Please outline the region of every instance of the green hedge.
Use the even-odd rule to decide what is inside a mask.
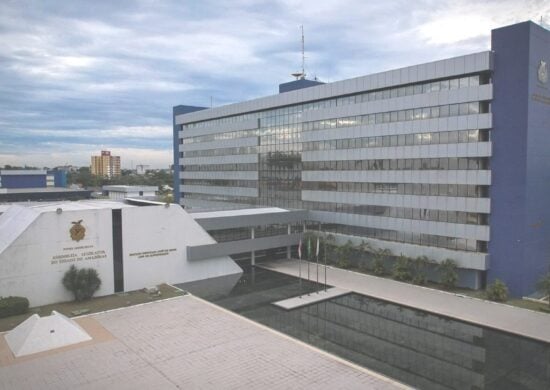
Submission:
[[[29,302],[27,298],[23,297],[13,296],[8,297],[0,297],[0,318],[3,318],[15,315],[27,313],[29,306]]]

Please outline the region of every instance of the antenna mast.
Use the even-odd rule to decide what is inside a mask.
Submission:
[[[301,72],[298,72],[292,73],[292,76],[296,77],[296,80],[301,80],[305,79],[306,74],[305,73],[305,49],[304,30],[303,25],[300,26],[301,30],[301,42],[302,62],[302,67]]]
[[[302,59],[302,78],[305,78],[305,52],[304,33],[304,29],[302,24],[301,27],[301,41]]]

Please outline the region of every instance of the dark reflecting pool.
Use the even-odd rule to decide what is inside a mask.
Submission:
[[[241,277],[216,278],[177,286],[225,308],[358,364],[415,387],[423,389],[550,389],[550,344],[543,343],[379,300],[355,293],[290,311],[281,310],[270,303],[317,290],[315,283],[303,282],[300,288],[297,278],[259,268],[247,267]]]

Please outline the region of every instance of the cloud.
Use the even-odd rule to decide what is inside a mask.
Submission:
[[[87,166],[90,154],[107,147],[123,151],[128,158],[144,164],[167,166],[171,161],[171,113],[173,105],[221,105],[276,93],[278,84],[291,80],[290,74],[301,67],[300,25],[304,26],[306,38],[306,72],[327,82],[487,49],[491,28],[542,16],[550,23],[550,3],[543,0],[512,1],[436,0],[372,2],[360,0],[254,0],[183,2],[177,0],[160,2],[123,0],[109,2],[25,0],[0,2],[0,163],[33,162],[51,166],[60,161]]]

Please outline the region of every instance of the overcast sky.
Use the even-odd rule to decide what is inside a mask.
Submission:
[[[490,29],[530,19],[539,23],[541,17],[550,25],[550,0],[445,1],[441,0],[395,1],[344,0],[282,1],[225,0],[131,1],[116,0],[77,1],[73,0],[47,1],[0,0],[0,164],[47,166],[67,164],[82,166],[90,164],[90,156],[106,148],[121,156],[123,168],[145,163],[154,168],[167,168],[171,162],[172,106],[180,104],[210,106],[211,99],[216,106],[277,93],[279,83],[292,80],[289,74],[301,68],[300,25],[304,25],[306,45],[306,73],[323,81],[334,81],[390,69],[490,49]]]

